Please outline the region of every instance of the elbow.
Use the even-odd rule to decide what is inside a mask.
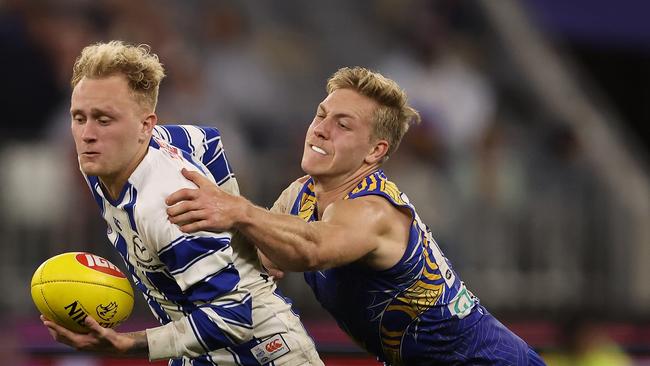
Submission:
[[[296,258],[293,262],[294,271],[298,271],[302,272],[309,271],[315,271],[320,270],[324,268],[325,264],[317,250],[303,250],[298,253],[297,254]]]
[[[324,264],[318,257],[314,256],[305,259],[304,263],[304,267],[303,271],[317,271],[325,268]]]

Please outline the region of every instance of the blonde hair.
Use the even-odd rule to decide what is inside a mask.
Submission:
[[[406,93],[399,86],[396,82],[380,74],[361,67],[350,68],[346,67],[338,70],[327,81],[327,93],[329,94],[338,89],[351,89],[377,102],[380,107],[374,112],[371,138],[385,139],[389,145],[386,158],[392,154],[398,147],[401,140],[411,124],[420,124],[420,115],[415,109],[408,105]]]
[[[83,77],[92,78],[105,78],[119,73],[126,77],[130,89],[139,104],[154,111],[157,103],[160,82],[165,76],[164,69],[157,55],[150,52],[150,47],[144,44],[139,46],[127,45],[120,41],[111,41],[107,43],[97,43],[84,48],[74,64],[71,85],[73,89]]]

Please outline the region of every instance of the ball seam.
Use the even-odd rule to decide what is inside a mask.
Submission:
[[[96,283],[94,282],[85,281],[73,280],[56,280],[42,281],[41,279],[41,283],[37,285],[43,285],[49,283],[79,283],[95,285],[104,287],[109,288],[120,291],[128,295],[132,298],[134,298],[133,294],[129,293],[129,292],[119,288],[108,285]],[[129,285],[130,287],[130,282]]]
[[[57,318],[56,320],[52,319],[49,320],[54,320],[56,324],[58,319],[59,322],[64,322],[64,320],[60,319],[60,318],[52,308],[49,303],[45,295],[44,294],[43,287],[40,287],[39,290],[40,293],[42,298],[50,312],[56,318]],[[45,268],[42,269],[40,273],[40,282],[43,283],[43,278],[42,280],[44,270]]]

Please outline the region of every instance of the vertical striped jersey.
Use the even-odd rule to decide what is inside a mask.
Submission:
[[[150,359],[170,358],[170,365],[266,365],[321,364],[313,344],[296,315],[291,310],[291,304],[279,294],[272,279],[261,268],[254,248],[240,236],[225,232],[220,233],[204,232],[185,234],[167,219],[165,197],[181,188],[196,188],[180,174],[182,168],[201,172],[228,193],[239,194],[237,182],[225,155],[219,132],[214,127],[170,126],[156,126],[145,157],[128,179],[118,199],[114,200],[105,195],[98,177],[86,176],[86,180],[108,226],[107,234],[110,241],[123,258],[136,286],[143,294],[151,310],[162,326],[147,330]]]

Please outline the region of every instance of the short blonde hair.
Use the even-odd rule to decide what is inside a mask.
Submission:
[[[403,89],[394,81],[380,74],[362,67],[347,67],[337,70],[327,81],[327,93],[329,94],[338,89],[351,89],[377,102],[379,107],[374,114],[371,138],[385,139],[390,144],[386,156],[390,156],[398,147],[401,140],[411,124],[420,124],[420,115],[415,109],[408,105],[407,96]]]
[[[128,81],[129,88],[140,105],[154,111],[157,103],[160,82],[165,76],[164,69],[157,55],[150,52],[150,47],[146,45],[133,46],[125,44],[121,41],[111,41],[107,43],[97,43],[84,48],[74,64],[71,85],[73,89],[83,77],[92,78],[103,78],[118,74],[124,75]]]

